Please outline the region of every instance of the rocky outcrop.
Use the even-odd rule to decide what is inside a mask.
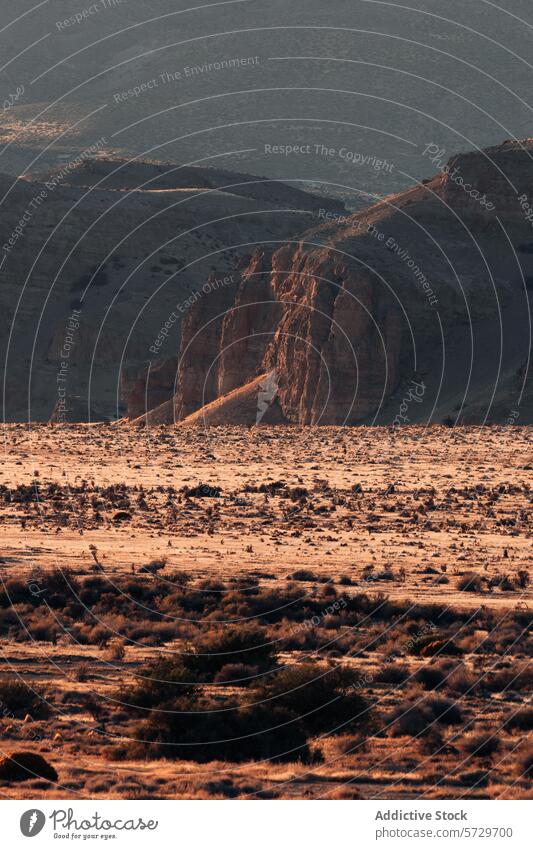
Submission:
[[[216,318],[215,300],[229,294],[225,281],[236,282],[241,261],[249,256],[254,244],[283,242],[305,231],[320,209],[338,209],[340,205],[274,181],[210,168],[184,168],[158,163],[99,158],[60,168],[38,180],[14,179],[0,173],[0,191],[5,199],[0,211],[0,353],[5,372],[6,397],[4,413],[7,420],[49,420],[63,397],[80,400],[71,406],[72,415],[86,415],[90,407],[105,419],[116,419],[126,414],[133,418],[173,397],[182,322],[187,321],[189,339],[194,333],[193,303],[202,308],[201,328],[208,312]],[[192,412],[201,401],[187,402],[187,385],[194,394],[214,356],[216,346],[197,353],[180,370],[183,402],[180,417]],[[206,385],[205,402],[221,392],[214,376],[213,386]]]
[[[404,421],[460,410],[479,421],[497,396],[500,410],[512,402],[501,380],[524,362],[529,347],[524,279],[533,275],[533,233],[523,198],[533,195],[533,148],[530,140],[454,157],[437,176],[354,215],[327,221],[274,251],[257,250],[234,285],[194,304],[185,322],[173,401],[158,411],[158,421],[210,421],[215,408],[217,423],[236,414],[237,406],[221,400],[241,386],[247,398],[261,374],[276,374],[276,404],[284,421],[306,424],[336,424],[395,420],[396,407],[403,405],[410,379],[423,388]],[[192,412],[206,410],[191,420]]]

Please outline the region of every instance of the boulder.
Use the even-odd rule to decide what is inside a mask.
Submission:
[[[0,780],[11,782],[18,782],[37,778],[41,778],[51,782],[58,782],[58,776],[56,771],[53,766],[46,761],[41,755],[35,753],[24,751],[15,751],[9,756],[3,757],[0,761]]]

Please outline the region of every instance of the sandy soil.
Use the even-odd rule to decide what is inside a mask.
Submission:
[[[112,583],[123,575],[144,575],[143,567],[158,557],[167,561],[157,578],[185,570],[192,580],[257,580],[260,587],[287,587],[287,579],[301,568],[314,574],[298,577],[303,593],[314,595],[323,581],[349,596],[382,593],[392,601],[410,604],[434,603],[451,610],[482,611],[499,625],[531,609],[533,592],[526,577],[531,567],[531,485],[533,464],[532,428],[284,428],[141,428],[129,426],[9,426],[4,427],[4,460],[0,473],[0,575],[4,586],[16,577],[30,589],[46,585],[46,573],[58,567],[80,577],[97,573]],[[523,736],[510,738],[489,763],[469,763],[454,739],[436,760],[405,737],[373,732],[371,739],[336,736],[321,740],[322,760],[315,765],[254,763],[240,764],[137,760],[109,762],[107,748],[127,735],[118,717],[103,724],[77,697],[91,692],[108,699],[154,655],[158,640],[137,640],[114,658],[108,647],[81,643],[66,629],[55,640],[16,637],[9,623],[2,627],[1,679],[15,675],[33,686],[45,685],[53,695],[54,711],[51,719],[5,717],[2,721],[2,754],[31,745],[57,766],[59,787],[37,780],[20,785],[0,784],[0,794],[11,797],[144,797],[398,797],[525,796],[531,783],[516,769],[515,752],[527,744]],[[501,692],[462,697],[465,732],[490,727],[501,728],[505,713],[527,702],[527,695],[510,687]],[[349,656],[368,677],[366,694],[379,697],[383,710],[393,708],[401,698],[393,686],[375,681],[386,647]],[[497,646],[480,653],[483,635],[461,645],[462,662],[480,673],[484,661],[493,669],[502,655]],[[504,665],[527,668],[528,645],[518,640]],[[461,579],[474,572],[480,579],[473,592],[460,589]],[[23,622],[29,607],[18,602],[15,613]],[[427,661],[410,657],[411,672]],[[282,656],[289,663],[299,656],[293,649]],[[165,643],[179,651],[179,639]]]

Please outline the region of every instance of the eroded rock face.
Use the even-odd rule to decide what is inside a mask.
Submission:
[[[148,410],[153,409],[170,400],[174,393],[178,363],[178,358],[165,359],[150,367],[140,369],[136,367],[129,373],[123,369],[121,377],[121,393],[127,400],[127,417],[133,419],[141,416]]]
[[[421,185],[388,197],[366,211],[310,229],[296,241],[269,252],[261,249],[254,254],[234,285],[193,305],[185,322],[173,410],[178,421],[243,386],[248,406],[259,374],[274,373],[279,414],[287,422],[306,424],[351,424],[372,420],[397,398],[401,404],[407,382],[424,374],[424,404],[435,410],[443,398],[451,411],[461,404],[479,418],[484,401],[500,377],[498,343],[509,373],[525,357],[513,337],[522,332],[516,323],[525,289],[522,277],[533,263],[532,231],[515,190],[533,194],[533,162],[528,141],[525,150],[513,143],[481,153],[462,154],[450,160],[444,172]],[[236,414],[235,398],[216,407],[217,423]]]
[[[184,418],[206,404],[214,400],[220,395],[219,386],[219,374],[222,330],[224,319],[235,300],[236,284],[233,279],[225,285],[215,286],[199,299],[189,310],[182,323],[182,342],[178,366],[178,388],[175,401],[175,415],[178,420]]]
[[[287,274],[285,270],[287,259],[284,250],[273,256],[273,286],[284,302],[283,314],[266,354],[264,365],[278,374],[280,406],[288,420],[305,424],[350,423],[371,413],[379,403],[383,391],[389,394],[397,386],[402,336],[401,326],[392,298],[378,289],[367,272],[357,273],[345,263],[336,261],[328,251],[306,254],[303,248],[298,250],[292,260],[292,267],[298,269]]]
[[[327,423],[350,423],[371,413],[379,403],[383,394],[389,394],[398,384],[403,335],[398,306],[391,294],[378,290],[367,270],[357,274],[347,263],[336,262],[330,251],[308,252],[302,244],[294,253],[283,247],[270,257],[260,251],[253,257],[237,285],[203,305],[195,306],[183,326],[184,338],[178,370],[175,412],[179,420],[266,372],[276,374],[278,403],[284,420],[306,424]]]

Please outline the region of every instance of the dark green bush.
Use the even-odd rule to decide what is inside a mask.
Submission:
[[[190,760],[202,763],[218,760],[238,763],[257,760],[310,762],[312,758],[303,727],[295,721],[292,713],[284,708],[258,705],[248,708],[241,708],[226,702],[225,706],[231,709],[220,712],[216,710],[216,705],[206,699],[185,698],[176,702],[164,704],[158,711],[152,711],[148,719],[136,728],[136,737],[143,742],[130,744],[118,750],[117,756],[178,759]]]
[[[369,710],[367,702],[354,688],[354,673],[337,666],[328,667],[310,663],[304,663],[284,668],[273,675],[266,678],[253,691],[254,700],[264,702],[266,707],[281,707],[290,711],[298,717],[310,734],[330,732],[345,733],[368,722],[369,718]]]
[[[202,637],[195,642],[190,653],[184,654],[183,661],[184,666],[200,681],[211,681],[225,665],[239,663],[256,667],[259,672],[270,670],[276,665],[276,656],[267,632],[259,627],[249,626],[236,626],[214,631]]]
[[[132,709],[142,708],[150,709],[174,699],[178,700],[189,696],[194,690],[194,683],[191,679],[191,672],[183,664],[181,657],[161,656],[145,669],[142,676],[135,685],[121,689],[116,697],[126,707]]]

